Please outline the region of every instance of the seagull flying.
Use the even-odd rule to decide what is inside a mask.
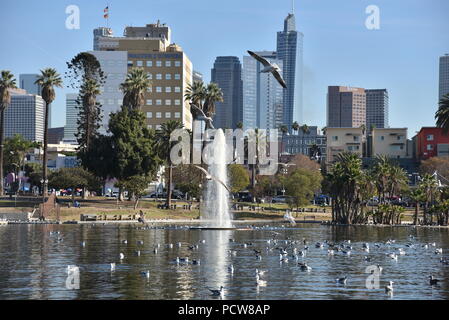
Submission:
[[[287,86],[280,73],[282,71],[281,70],[278,65],[274,63],[270,63],[269,61],[253,52],[248,50],[247,52],[254,58],[261,63],[264,67],[265,68],[261,70],[261,73],[266,73],[270,72],[276,79],[283,88],[287,88]]]
[[[221,185],[225,187],[228,192],[231,193],[231,191],[227,185],[224,182],[217,178],[213,176],[205,169],[199,166],[195,165],[194,166],[200,170],[206,175],[206,179],[209,180],[214,180],[221,184]]]

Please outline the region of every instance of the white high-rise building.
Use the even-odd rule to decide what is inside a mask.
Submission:
[[[5,129],[4,133],[6,138],[13,137],[14,135],[19,134],[27,140],[32,141],[43,142],[44,134],[45,106],[44,100],[38,95],[28,94],[23,90],[10,90],[11,96],[11,103],[5,112]]]
[[[449,94],[449,54],[440,57],[439,66],[439,100],[441,100],[444,95]]]
[[[123,102],[123,93],[120,89],[120,84],[123,83],[126,77],[128,68],[128,53],[125,51],[91,51],[90,53],[95,56],[100,63],[101,68],[105,76],[106,76],[105,83],[101,91],[101,95],[97,96],[97,102],[101,104],[102,118],[102,124],[99,130],[101,134],[106,134],[108,127],[110,113],[119,111]]]
[[[75,93],[66,94],[66,124],[64,128],[64,143],[77,144],[77,139],[75,135],[77,132],[77,121],[79,113],[78,105],[76,101],[79,95]]]
[[[283,96],[283,88],[272,75],[271,73],[259,73],[263,68],[260,62],[256,61],[253,57],[245,56],[243,58],[243,119],[244,129],[260,128],[263,129],[277,129],[282,124]],[[255,52],[259,55],[276,64],[282,69],[283,61],[276,58],[276,52],[267,51]]]

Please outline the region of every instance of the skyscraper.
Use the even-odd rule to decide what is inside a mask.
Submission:
[[[44,100],[38,95],[28,94],[23,90],[10,90],[11,98],[11,103],[5,112],[5,127],[4,131],[6,139],[19,133],[24,139],[31,141],[43,142],[44,132],[45,104]]]
[[[272,129],[279,128],[283,121],[283,89],[271,73],[259,73],[263,68],[260,62],[249,56],[243,56],[243,119],[244,129],[251,129],[255,128],[268,129]],[[264,51],[260,52],[256,52],[258,55],[265,58],[272,63],[276,63],[282,68],[283,64],[282,60],[277,59],[276,52],[270,51]]]
[[[66,124],[64,128],[64,142],[74,144],[78,143],[75,135],[78,129],[77,121],[79,112],[78,105],[76,101],[79,95],[74,93],[66,94]]]
[[[38,74],[20,74],[19,77],[19,86],[20,88],[25,90],[29,94],[37,95],[41,96],[42,92],[41,93],[42,90],[41,86],[35,83],[39,76]],[[51,113],[52,115],[51,108],[51,104],[49,107],[49,115],[48,119],[49,123],[49,128],[51,128],[51,118],[52,120]]]
[[[356,128],[366,124],[366,96],[365,89],[361,88],[346,87],[340,86],[328,86],[327,103],[327,127],[337,128],[340,127],[349,128],[353,127]]]
[[[216,112],[214,118],[214,126],[218,128],[230,128],[235,129],[238,123],[243,121],[242,70],[241,64],[238,57],[228,56],[216,57],[214,65],[211,71],[211,81],[217,84],[221,89],[223,93],[223,102],[216,102]]]
[[[439,101],[445,94],[449,94],[449,54],[440,57],[439,66]]]
[[[387,89],[365,89],[366,97],[366,127],[369,132],[371,132],[372,128],[389,128],[389,98]]]
[[[303,83],[303,34],[297,31],[296,28],[295,15],[291,13],[284,19],[284,30],[277,33],[277,58],[283,61],[283,66],[282,70],[283,77],[288,87],[283,92],[283,123],[291,128],[293,122],[303,123],[302,105]]]

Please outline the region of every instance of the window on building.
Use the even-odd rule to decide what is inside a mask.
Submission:
[[[385,137],[384,139],[384,136],[379,136],[379,140],[382,141],[384,141]]]
[[[160,112],[156,112],[156,118],[161,118],[162,117],[162,113]]]
[[[155,126],[156,130],[160,130],[161,129],[161,125],[157,125]]]
[[[178,99],[173,100],[175,101],[175,105],[181,105],[181,101]]]
[[[180,93],[181,91],[181,87],[177,86],[176,88],[175,86],[175,91],[176,93]]]
[[[162,87],[156,87],[156,91],[157,93],[161,93],[162,91]]]
[[[170,106],[171,104],[171,99],[166,99],[165,101],[165,105]]]
[[[167,80],[171,80],[171,74],[167,73],[165,76],[166,81]]]
[[[338,136],[332,136],[332,141],[338,141]]]
[[[153,79],[152,73],[147,73],[148,79],[151,79],[149,80]]]
[[[180,74],[175,74],[175,77],[174,75],[175,80],[180,80],[181,79]]]
[[[149,61],[146,61],[146,66],[148,67],[152,67],[153,65],[152,61],[151,60],[147,60]]]
[[[162,74],[156,74],[156,79],[158,80],[162,80]]]
[[[168,60],[166,61],[165,62],[165,66],[167,67],[171,67],[171,62],[172,61]]]
[[[427,146],[427,150],[430,151],[432,151],[434,149],[432,144],[428,144]]]
[[[162,61],[156,61],[156,65],[157,67],[161,67],[162,65]]]
[[[180,118],[181,114],[180,112],[175,112],[174,117],[176,118]]]
[[[128,66],[133,66],[133,61],[129,60],[128,62]]]
[[[148,129],[152,129],[153,126],[151,124],[147,126]]]
[[[147,89],[147,92],[151,93],[152,92],[152,88],[150,85]]]
[[[167,93],[171,93],[171,87],[165,87],[165,92]]]
[[[181,65],[181,61],[175,61],[175,67],[180,67]]]
[[[143,61],[137,61],[137,65],[138,67],[142,67],[143,65]]]
[[[434,135],[433,134],[429,134],[428,136],[427,134],[427,141],[433,141],[434,139]]]
[[[156,101],[156,105],[162,105],[162,100],[161,99],[157,99]]]
[[[146,105],[152,105],[152,99],[147,99],[146,101]]]
[[[166,112],[165,114],[165,118],[169,119],[170,117],[171,119],[171,112]]]
[[[147,118],[152,118],[152,112],[147,112]]]

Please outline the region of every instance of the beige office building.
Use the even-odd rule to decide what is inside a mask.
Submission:
[[[408,154],[407,145],[407,128],[374,128],[372,132],[372,157],[376,156],[381,155],[387,156],[393,158],[407,158],[412,156]]]
[[[184,95],[188,86],[192,83],[193,66],[189,59],[180,46],[170,43],[171,32],[169,27],[158,22],[157,24],[150,24],[143,27],[125,27],[125,37],[117,37],[107,36],[98,38],[97,43],[99,50],[110,51],[126,51],[128,55],[128,70],[133,67],[144,68],[152,82],[152,86],[145,95],[145,105],[142,110],[146,115],[149,128],[158,129],[161,124],[171,120],[180,120],[187,129],[192,129],[192,117],[189,104],[184,101]]]
[[[361,88],[338,86],[328,86],[327,103],[327,126],[332,128],[339,127],[343,128],[352,127],[359,127],[366,124],[366,96],[365,89]]]
[[[365,137],[362,128],[336,128],[326,128],[326,132],[327,146],[326,150],[327,156],[327,163],[331,163],[335,161],[338,154],[345,152],[357,153],[361,158],[364,153]]]

